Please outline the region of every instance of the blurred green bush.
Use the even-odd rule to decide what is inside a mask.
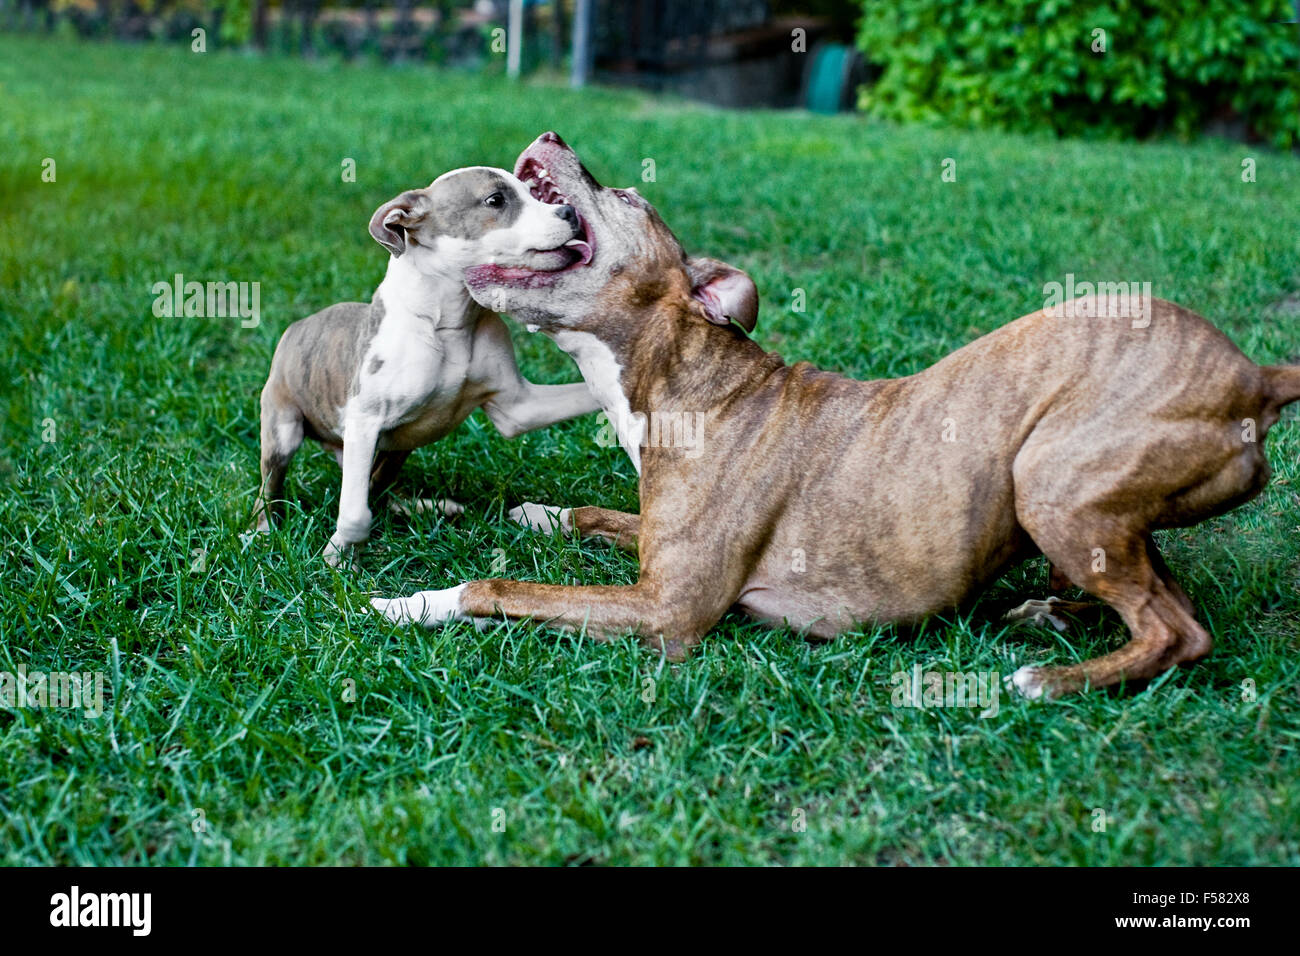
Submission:
[[[1050,129],[1061,135],[1142,136],[1165,131],[1188,137],[1216,121],[1244,123],[1248,131],[1286,149],[1300,139],[1300,25],[1294,0],[1118,0],[1113,3],[1013,0],[864,0],[857,42],[865,57],[882,71],[876,83],[861,90],[859,105],[871,114],[896,120],[945,122],[1023,130]]]

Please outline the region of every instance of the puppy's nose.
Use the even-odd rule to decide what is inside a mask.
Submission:
[[[557,215],[571,226],[576,231],[579,227],[579,219],[575,208],[572,205],[564,204],[556,207],[555,211]]]
[[[539,136],[539,141],[543,143],[551,143],[563,146],[566,144],[557,133],[553,131],[547,131]]]

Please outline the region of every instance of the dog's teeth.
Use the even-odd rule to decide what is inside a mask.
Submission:
[[[537,172],[540,177],[544,179],[549,178],[549,172],[544,168],[539,168]]]

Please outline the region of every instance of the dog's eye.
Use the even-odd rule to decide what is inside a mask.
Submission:
[[[504,194],[499,191],[490,195],[483,200],[483,203],[490,208],[499,208],[505,205],[506,200]]]

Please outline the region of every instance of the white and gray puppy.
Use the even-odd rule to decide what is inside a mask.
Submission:
[[[261,487],[255,511],[256,530],[263,531],[282,515],[284,478],[290,460],[306,436],[333,450],[343,470],[337,527],[323,554],[331,566],[368,539],[371,524],[370,495],[389,487],[409,452],[444,437],[479,407],[506,438],[598,409],[585,383],[549,386],[530,383],[518,371],[508,330],[499,316],[476,303],[465,290],[464,269],[488,260],[508,269],[559,270],[591,258],[584,227],[572,206],[541,203],[513,174],[497,168],[473,167],[447,172],[426,188],[407,191],[380,207],[370,220],[370,233],[391,252],[386,275],[369,303],[339,303],[292,324],[280,339],[261,398]],[[461,510],[453,501],[441,504],[444,514]]]

